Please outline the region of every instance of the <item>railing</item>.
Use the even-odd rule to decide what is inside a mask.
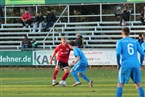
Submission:
[[[70,12],[69,7],[74,6],[76,5],[67,5],[68,11],[67,10],[67,15],[62,16],[62,18],[67,18],[67,22],[70,22],[71,18],[78,18],[87,17],[85,18],[90,17],[99,17],[100,21],[99,19],[98,21],[102,22],[103,17],[106,17],[111,16],[109,17],[114,16],[116,15],[112,14],[115,12],[111,12],[107,14],[102,11],[107,9],[103,9],[103,5],[108,5],[104,3],[99,3],[97,4],[86,4],[89,5],[95,5],[101,8],[95,10],[98,11],[98,14],[92,15],[81,15],[75,14],[77,15],[71,15]],[[7,19],[11,19],[9,18],[16,19],[21,17],[19,16],[8,16],[7,12],[8,10],[8,8],[19,7],[24,7],[24,8],[28,7],[32,7],[36,10],[32,10],[35,12],[38,12],[39,7],[46,6],[47,7],[48,6],[52,6],[50,5],[32,5],[34,6],[30,5],[29,6],[27,5],[21,5],[23,6],[17,5],[18,6],[14,5],[16,6],[5,6],[3,10],[4,10],[4,17],[1,17],[5,19],[5,23],[7,23]],[[132,9],[134,10],[132,14],[130,15],[132,16],[134,21],[135,21],[137,16],[141,14],[139,13],[137,13],[136,8],[137,4],[135,3],[129,3],[132,5]],[[80,4],[75,4],[78,6],[83,6]],[[54,5],[57,6],[65,6],[63,5]],[[112,5],[114,4],[116,3],[112,3]],[[124,4],[120,4],[120,6],[122,5]],[[57,17],[59,17],[58,15]]]
[[[69,15],[70,16],[68,17],[68,15],[66,15],[62,16],[61,18],[69,18],[69,21],[70,23],[71,18],[89,18],[100,17],[101,15],[102,18],[105,17],[111,17],[116,15],[114,14],[105,14],[99,15],[100,14],[96,15]],[[6,19],[5,23],[7,23],[7,19],[19,19],[22,17],[18,16],[13,16],[15,17],[12,16],[8,16],[10,17],[6,17],[5,21]],[[137,14],[131,14],[131,16],[135,17],[140,15],[140,13],[135,13]],[[58,18],[61,16],[56,16]],[[101,21],[100,19],[98,22]],[[34,18],[34,16],[31,17]],[[5,17],[0,17],[3,18]],[[80,22],[82,21],[77,21]],[[45,17],[45,16],[44,15],[44,17]],[[136,18],[135,19],[136,21]],[[68,23],[68,20],[67,21]],[[102,21],[103,21],[104,20],[102,20]],[[112,21],[113,21],[113,20],[112,19]],[[63,22],[63,21],[62,20],[62,22]]]
[[[67,5],[59,17],[50,30],[46,36],[43,41],[43,49],[45,49],[45,41],[49,35],[49,33],[51,33],[54,29],[55,25],[57,24],[64,13],[67,9],[68,8]],[[53,34],[53,45],[54,43],[54,32]],[[50,48],[51,50],[51,47]]]

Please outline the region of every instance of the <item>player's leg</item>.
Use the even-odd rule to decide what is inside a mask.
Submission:
[[[64,67],[63,70],[64,68],[64,73],[62,77],[62,81],[65,81],[67,79],[70,72],[70,71],[69,67]]]
[[[80,81],[77,73],[79,73],[77,71],[79,67],[79,64],[76,64],[76,66],[75,64],[71,70],[71,73],[75,80],[76,81],[75,84],[72,85],[75,86],[82,84],[81,83]]]
[[[52,86],[54,86],[58,84],[59,84],[56,80],[57,75],[60,69],[60,66],[58,64],[58,60],[54,70],[52,77]]]
[[[123,92],[123,88],[124,84],[128,83],[130,77],[131,71],[131,69],[127,67],[122,67],[119,69],[118,78],[118,82],[117,86],[116,97],[122,97]]]
[[[88,84],[89,82],[89,86],[92,87],[93,87],[93,81],[88,78],[84,73],[78,73],[78,75],[84,79]]]
[[[118,83],[117,86],[116,97],[122,97],[123,90],[124,84],[122,83]]]
[[[52,80],[56,80],[57,75],[60,69],[61,68],[57,65],[54,70],[52,78]]]
[[[138,94],[139,92],[140,97],[145,97],[144,92],[144,90],[142,86],[141,79],[141,73],[140,68],[133,68],[133,70],[131,76],[132,79],[135,84],[135,85],[138,90]]]
[[[58,65],[62,68],[63,68],[64,72],[64,73],[61,80],[63,82],[65,82],[66,78],[67,79],[70,72],[70,69],[68,63],[65,63],[60,61]]]
[[[75,80],[76,82],[72,85],[74,86],[81,85],[81,83],[77,74],[77,72],[72,71],[71,73]]]
[[[142,83],[136,83],[136,86],[138,90],[138,92],[140,96],[141,97],[145,97],[144,90],[142,86]]]
[[[79,73],[77,74],[81,77],[88,83],[90,82],[90,79],[83,73]]]

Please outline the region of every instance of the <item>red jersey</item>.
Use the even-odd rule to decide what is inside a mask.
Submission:
[[[29,13],[24,13],[21,17],[22,20],[31,20],[31,14]]]
[[[58,52],[57,60],[62,61],[60,62],[68,63],[69,57],[70,52],[71,50],[68,45],[69,44],[64,45],[60,44],[56,47],[55,52],[57,53]]]

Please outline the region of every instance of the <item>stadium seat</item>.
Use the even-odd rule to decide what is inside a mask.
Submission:
[[[119,21],[113,22],[108,21],[105,21],[101,22],[80,22],[74,23],[76,22],[66,23],[56,23],[54,28],[49,28],[53,30],[50,32],[31,32],[32,28],[22,28],[22,25],[20,24],[2,24],[2,26],[0,30],[0,35],[2,40],[0,43],[0,49],[19,49],[21,41],[24,37],[26,34],[31,41],[34,37],[36,39],[39,44],[38,47],[42,49],[50,49],[55,48],[57,44],[59,44],[60,41],[59,40],[63,34],[70,40],[74,40],[76,37],[76,33],[80,33],[83,36],[85,45],[84,47],[87,48],[103,48],[101,47],[108,48],[114,48],[117,40],[121,38],[120,32],[122,27],[123,26],[119,26]],[[138,34],[145,32],[144,28],[145,26],[141,25],[140,26],[140,21],[134,21],[130,22],[127,22],[128,25],[131,30],[131,37],[135,38],[139,35]],[[44,42],[44,38],[46,37],[46,39]]]

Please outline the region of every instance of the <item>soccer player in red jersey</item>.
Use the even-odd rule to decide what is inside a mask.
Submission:
[[[51,58],[50,59],[50,64],[52,64],[52,61],[53,59],[56,55],[58,52],[57,60],[56,58],[57,62],[52,78],[52,86],[53,86],[60,84],[56,81],[56,77],[60,69],[63,68],[64,69],[64,73],[62,77],[61,81],[65,82],[65,81],[69,74],[70,70],[68,63],[70,52],[71,50],[67,43],[65,38],[63,36],[61,39],[61,44],[58,45],[55,49],[53,53]]]

